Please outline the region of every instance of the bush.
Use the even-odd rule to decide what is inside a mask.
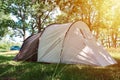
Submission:
[[[20,44],[19,43],[7,42],[0,42],[0,52],[2,52],[9,51],[11,46],[15,46],[14,45],[20,46]]]

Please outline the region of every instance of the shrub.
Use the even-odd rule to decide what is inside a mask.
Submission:
[[[0,52],[9,51],[10,49],[10,47],[15,45],[20,46],[20,44],[19,43],[7,42],[3,41],[5,42],[0,42]]]

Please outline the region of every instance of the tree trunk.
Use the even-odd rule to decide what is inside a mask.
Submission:
[[[118,34],[113,32],[112,31],[112,36],[111,34],[112,40],[112,47],[116,48],[117,46],[117,38]]]
[[[107,47],[110,48],[111,47],[110,42],[110,36],[108,34],[108,38],[107,43],[108,43]]]
[[[37,23],[38,33],[41,32],[41,16],[38,16]]]
[[[24,27],[23,30],[23,42],[26,38],[26,32]]]

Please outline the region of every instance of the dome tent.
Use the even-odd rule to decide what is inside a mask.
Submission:
[[[91,33],[88,27],[85,23],[81,21],[78,21],[73,23],[59,24],[54,24],[50,25],[47,27],[45,29],[42,33],[39,33],[39,37],[37,38],[37,42],[39,38],[39,44],[37,44],[36,49],[37,47],[36,52],[37,50],[36,57],[37,55],[36,60],[38,62],[56,63],[76,64],[83,64],[92,65],[101,66],[105,66],[113,64],[117,63],[116,62],[109,54],[104,48],[103,46],[97,43],[94,37]],[[32,56],[32,52],[23,53],[25,54],[27,54],[31,53]],[[20,60],[26,60],[24,58]],[[27,60],[31,57],[25,57],[28,58]],[[36,42],[34,39],[33,42]],[[34,43],[32,46],[35,45]],[[16,60],[18,60],[17,57]],[[36,35],[38,35],[37,33]],[[29,42],[28,43],[29,45]]]

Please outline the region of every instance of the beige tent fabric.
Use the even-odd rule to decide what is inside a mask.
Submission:
[[[91,33],[87,25],[84,23],[80,21],[77,22],[73,23],[61,24],[57,24],[51,25],[45,29],[45,30],[39,40],[40,45],[39,43],[38,53],[38,57],[37,61],[40,62],[58,63],[75,64],[85,64],[90,65],[105,66],[113,64],[117,63],[116,62],[108,53],[101,45],[97,43],[94,37]]]
[[[62,45],[64,38],[65,34],[67,31],[69,27],[72,23],[67,23],[69,24],[60,24],[62,25],[57,24],[51,25],[45,29],[45,30],[40,38],[39,42],[40,44],[39,43],[38,54],[38,61],[41,62],[45,62],[56,63],[60,62],[60,55],[62,47]]]
[[[95,39],[92,35],[86,24],[82,22],[76,22],[70,29],[65,39],[64,44],[62,55],[62,63],[76,64],[77,63],[92,65],[105,66],[110,65],[116,63],[116,61],[110,57],[110,55],[104,50],[102,46],[98,45]]]

